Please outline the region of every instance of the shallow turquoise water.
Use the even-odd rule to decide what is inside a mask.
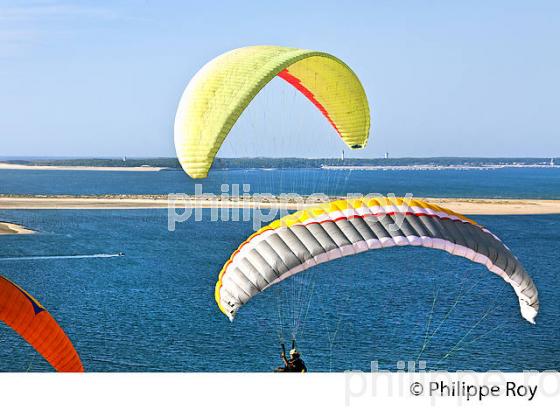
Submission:
[[[235,322],[230,323],[214,304],[213,291],[217,275],[226,258],[252,231],[251,222],[211,222],[206,211],[205,221],[181,223],[173,233],[167,230],[167,210],[0,211],[0,220],[10,220],[38,229],[39,235],[1,237],[0,272],[31,292],[45,305],[72,338],[88,371],[268,371],[279,365],[279,329],[287,339],[294,291],[308,291],[311,296],[307,318],[297,340],[311,371],[369,370],[371,361],[378,360],[382,368],[395,369],[399,360],[416,360],[427,335],[437,331],[420,357],[431,368],[455,370],[489,370],[560,369],[560,286],[557,249],[560,242],[560,216],[510,216],[476,217],[505,241],[533,275],[541,295],[541,310],[535,327],[521,319],[516,297],[508,285],[482,267],[444,253],[426,249],[404,248],[375,251],[324,264],[277,288],[257,296],[241,310]],[[48,371],[50,367],[2,323],[0,327],[0,371]],[[126,253],[123,257],[97,258],[2,260],[1,257],[111,254]],[[463,337],[462,350],[453,351],[447,359],[443,358]],[[278,306],[283,310],[283,327],[278,318]],[[459,297],[457,305],[443,322],[445,315]],[[302,280],[315,284],[305,287]]]

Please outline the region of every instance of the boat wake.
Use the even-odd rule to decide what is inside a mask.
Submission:
[[[0,261],[13,261],[36,260],[64,259],[75,259],[98,258],[111,258],[124,256],[124,253],[118,253],[116,254],[100,254],[78,255],[61,255],[39,256],[32,256],[10,257],[0,257]]]

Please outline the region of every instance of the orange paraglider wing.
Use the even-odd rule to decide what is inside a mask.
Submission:
[[[24,339],[58,371],[63,372],[83,372],[83,367],[80,359],[70,340],[62,329],[53,318],[37,300],[17,285],[4,277],[0,275],[0,319],[15,331]]]

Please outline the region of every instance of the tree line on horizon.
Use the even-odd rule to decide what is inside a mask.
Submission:
[[[550,164],[551,158],[480,158],[456,157],[400,158],[310,158],[281,158],[257,157],[255,158],[216,158],[212,168],[216,169],[279,168],[320,168],[325,166],[454,166],[516,165],[545,165]],[[156,158],[81,158],[53,159],[29,159],[7,160],[2,162],[23,165],[62,166],[120,167],[138,167],[145,166],[166,168],[179,170],[181,167],[177,159],[172,157],[160,157]]]

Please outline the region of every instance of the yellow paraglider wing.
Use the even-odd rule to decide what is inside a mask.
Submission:
[[[175,120],[175,146],[180,163],[189,176],[196,178],[205,178],[220,147],[233,126],[246,107],[262,88],[276,76],[282,78],[303,93],[322,113],[347,145],[353,149],[363,148],[367,143],[370,125],[370,113],[366,95],[360,82],[352,70],[338,58],[323,52],[275,46],[253,46],[233,50],[219,56],[205,65],[192,79],[186,88],[180,101]]]

